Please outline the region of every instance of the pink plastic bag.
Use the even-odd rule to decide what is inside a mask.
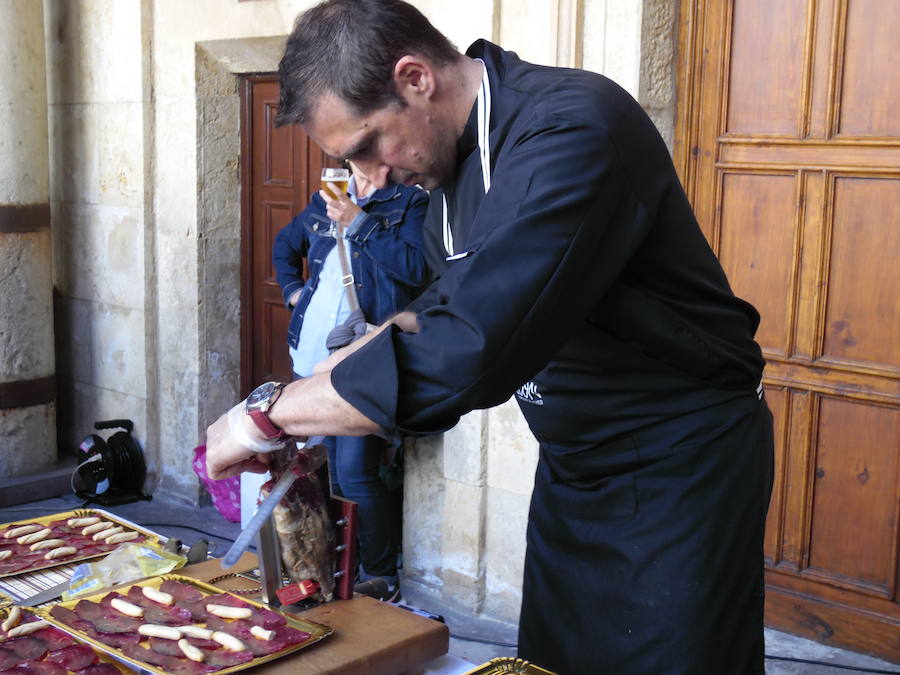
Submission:
[[[193,469],[211,496],[214,506],[225,519],[231,522],[240,522],[241,518],[240,499],[240,476],[235,476],[220,480],[213,480],[208,476],[206,468],[206,445],[199,445],[194,450],[194,458],[192,464]]]

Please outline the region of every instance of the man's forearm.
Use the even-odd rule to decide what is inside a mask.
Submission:
[[[322,373],[288,384],[268,413],[274,424],[292,436],[311,436],[315,435],[338,436],[361,436],[380,432],[379,427],[341,397],[331,384],[330,373]]]

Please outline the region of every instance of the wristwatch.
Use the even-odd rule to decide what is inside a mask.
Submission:
[[[246,411],[257,426],[265,435],[266,439],[279,439],[286,436],[285,432],[274,424],[268,416],[268,412],[286,385],[278,382],[270,381],[259,386],[251,392],[246,401]]]

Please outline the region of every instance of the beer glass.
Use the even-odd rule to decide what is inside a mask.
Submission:
[[[328,195],[333,196],[334,192],[328,189],[328,185],[333,185],[338,193],[345,193],[349,190],[350,170],[343,168],[338,168],[326,167],[322,169],[321,178],[321,189]],[[335,237],[339,236],[337,229],[337,225],[335,221],[330,221],[329,229],[327,235]]]

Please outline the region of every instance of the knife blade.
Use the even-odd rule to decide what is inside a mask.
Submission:
[[[36,607],[40,605],[58,599],[69,587],[70,581],[67,580],[50,587],[24,599],[17,603],[23,606]]]

